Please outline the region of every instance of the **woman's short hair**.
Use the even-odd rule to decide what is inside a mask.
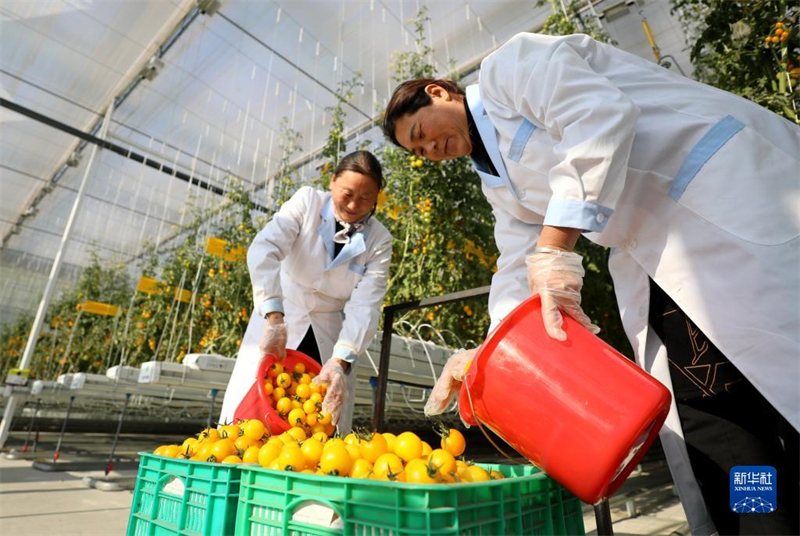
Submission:
[[[333,175],[338,176],[341,172],[350,171],[362,174],[370,177],[377,183],[379,192],[383,187],[383,178],[381,165],[377,158],[371,153],[363,150],[359,150],[351,153],[343,157],[340,161]]]
[[[381,128],[385,136],[389,138],[395,145],[401,146],[395,135],[396,123],[401,117],[412,114],[424,107],[432,103],[431,97],[425,92],[425,88],[431,84],[438,85],[450,93],[465,96],[465,91],[454,81],[442,79],[423,78],[405,81],[396,88],[386,108]]]

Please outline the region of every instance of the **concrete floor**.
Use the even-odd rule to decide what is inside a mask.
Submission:
[[[105,434],[72,434],[65,440],[59,462],[88,461],[97,462],[97,469],[91,470],[50,472],[33,469],[31,460],[13,460],[0,457],[0,532],[3,536],[44,535],[48,536],[117,535],[125,534],[133,495],[131,490],[111,492],[90,488],[83,480],[88,477],[102,480],[112,438]],[[610,502],[614,533],[618,536],[631,535],[689,535],[688,526],[678,499],[673,495],[670,474],[660,461],[644,464],[644,470],[630,477]],[[136,452],[150,450],[160,444],[175,442],[178,438],[131,435],[122,435],[116,454],[120,457],[115,463],[119,467],[136,458]],[[36,456],[41,459],[52,459],[57,437],[56,433],[42,433]],[[590,506],[584,506],[584,521],[587,534],[596,534],[594,511]],[[112,481],[125,482],[135,478],[136,470],[113,470],[109,476]],[[6,447],[20,449],[26,434],[17,431],[11,435]],[[503,461],[489,458],[488,452],[475,457],[482,461]],[[627,501],[633,501],[634,516],[629,515]]]

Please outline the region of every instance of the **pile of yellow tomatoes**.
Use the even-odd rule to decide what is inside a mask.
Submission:
[[[326,385],[316,385],[311,381],[316,375],[312,372],[307,372],[304,364],[298,363],[291,369],[286,368],[280,363],[276,362],[271,365],[268,372],[268,377],[264,384],[264,389],[275,412],[292,427],[300,427],[305,431],[307,437],[317,433],[323,433],[327,436],[333,435],[335,428],[331,423],[331,416],[322,412],[322,404],[326,391]]]
[[[189,437],[180,445],[162,445],[154,450],[152,454],[173,458],[185,459],[196,461],[231,464],[246,463],[257,463],[259,450],[263,446],[267,428],[263,422],[257,419],[253,419],[234,425],[225,425],[218,428],[207,428],[203,430],[195,437]]]
[[[439,448],[434,449],[413,432],[408,431],[398,434],[361,431],[349,434],[343,438],[331,438],[323,430],[308,434],[307,427],[295,426],[280,435],[266,436],[267,429],[261,421],[253,419],[238,424],[205,429],[196,438],[190,437],[181,445],[163,445],[153,452],[157,455],[201,461],[234,464],[242,463],[257,464],[267,469],[322,475],[425,484],[478,482],[504,478],[498,471],[489,471],[458,458],[465,452],[466,442],[460,431],[439,425],[438,430],[441,437]]]

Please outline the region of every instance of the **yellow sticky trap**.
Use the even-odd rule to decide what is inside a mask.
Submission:
[[[30,377],[30,369],[25,369],[13,368],[9,370],[9,374],[12,375],[17,375],[27,377],[25,378]]]
[[[85,313],[97,314],[107,316],[116,316],[119,310],[119,307],[114,305],[87,300],[82,304],[82,308]]]
[[[206,252],[211,255],[222,258],[227,261],[234,262],[244,260],[246,257],[246,248],[239,246],[234,247],[229,249],[229,242],[215,237],[208,237],[206,248]]]
[[[159,282],[156,280],[148,277],[142,276],[139,281],[136,290],[147,294],[153,294],[159,290]]]
[[[181,302],[185,303],[189,303],[191,299],[192,294],[189,290],[183,289],[175,289],[175,293],[174,298]]]
[[[163,291],[164,289],[163,285],[156,280],[148,277],[142,276],[139,281],[136,290],[148,294],[152,294]],[[176,288],[174,291],[173,297],[179,301],[185,303],[189,303],[192,295],[191,291],[184,289],[180,290]]]

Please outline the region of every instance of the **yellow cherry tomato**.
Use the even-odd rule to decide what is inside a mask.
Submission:
[[[433,450],[431,446],[427,442],[423,441],[422,442],[422,456],[424,457],[429,455],[432,451]]]
[[[435,468],[438,475],[442,478],[456,474],[456,459],[451,453],[443,449],[435,449],[429,454],[428,463],[431,467]]]
[[[291,429],[286,432],[291,437],[297,442],[305,441],[307,437],[306,431],[302,428],[294,425]]]
[[[403,462],[397,454],[387,453],[380,456],[375,462],[373,468],[373,472],[376,479],[381,480],[396,480],[398,476],[403,472],[404,468]]]
[[[352,459],[345,445],[343,444],[335,444],[330,446],[326,446],[322,454],[320,461],[320,468],[325,474],[333,476],[346,476],[349,472],[352,465]]]
[[[306,424],[306,415],[304,411],[300,408],[293,408],[289,413],[287,418],[287,422],[293,426],[302,426]]]
[[[356,478],[365,479],[369,477],[373,470],[373,464],[367,460],[362,458],[359,458],[353,462],[349,475],[352,478]]]
[[[301,450],[306,462],[306,467],[315,467],[319,464],[324,448],[324,444],[319,439],[312,437],[303,442],[301,446]]]
[[[261,467],[268,467],[279,455],[281,453],[282,447],[270,442],[262,446],[258,453],[258,462]]]
[[[427,464],[422,459],[414,459],[405,466],[405,470],[406,482],[410,483],[427,484],[435,484],[439,482],[436,469]]]
[[[412,432],[404,432],[397,436],[394,445],[394,453],[407,463],[414,459],[421,457],[423,448],[421,439],[417,435]]]
[[[276,382],[278,386],[287,389],[292,385],[292,379],[290,374],[286,373],[280,373],[276,378]]]
[[[253,440],[243,435],[239,437],[234,440],[234,445],[237,451],[244,451],[248,448],[254,445],[258,440]]]
[[[247,449],[242,456],[242,462],[248,464],[254,464],[259,463],[259,458],[260,448],[256,446],[252,446]]]
[[[374,464],[380,456],[388,452],[388,445],[386,440],[381,433],[373,433],[359,443],[360,456]]]
[[[466,450],[466,441],[462,433],[458,430],[454,428],[449,428],[442,426],[439,429],[441,437],[441,448],[448,451],[454,456],[460,456]]]
[[[465,469],[461,475],[462,480],[466,482],[482,482],[491,480],[489,473],[484,469],[476,465],[471,465]]]
[[[243,428],[242,426],[244,436],[245,436],[253,440],[260,440],[264,435],[266,431],[266,427],[263,422],[257,419],[251,419],[244,423]]]
[[[297,385],[296,390],[296,395],[302,399],[307,400],[311,394],[311,390],[309,384],[302,384]]]
[[[319,410],[318,403],[310,399],[304,402],[302,408],[305,413],[309,416],[316,414]],[[316,424],[316,418],[315,421]]]
[[[280,415],[284,416],[288,415],[292,408],[292,403],[291,399],[287,397],[284,397],[279,400],[276,403],[275,409]]]
[[[271,365],[270,366],[268,374],[269,377],[274,379],[284,372],[284,368],[282,364],[276,362]]]
[[[394,446],[394,444],[396,440],[396,435],[387,432],[381,434],[386,441],[387,443],[387,452],[393,452]]]
[[[194,457],[192,457],[200,461],[207,462],[212,455],[212,450],[214,443],[209,441],[210,442],[204,442],[198,449]]]
[[[219,431],[214,428],[207,428],[203,430],[198,434],[198,439],[201,441],[209,439],[209,440],[216,441],[219,437]]]
[[[224,425],[219,428],[219,435],[222,439],[226,438],[230,438],[234,440],[241,436],[242,432],[241,428],[237,425]]]
[[[279,466],[280,470],[287,471],[292,471],[299,472],[306,468],[306,463],[305,458],[300,448],[285,448],[280,454],[278,458]]]
[[[351,459],[354,460],[360,459],[361,457],[360,451],[358,446],[356,445],[350,444],[346,444],[345,447],[350,455]]]
[[[163,451],[161,455],[165,457],[172,458],[178,458],[181,454],[182,451],[180,446],[176,445],[168,445]]]

